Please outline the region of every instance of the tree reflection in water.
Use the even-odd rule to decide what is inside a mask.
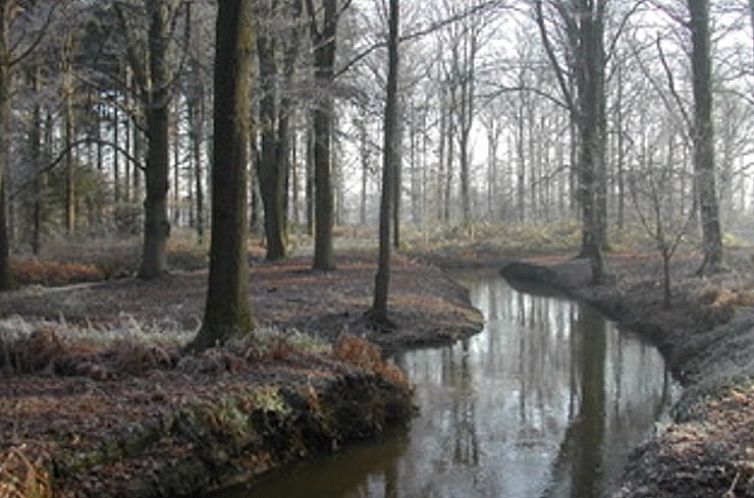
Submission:
[[[488,319],[484,332],[455,346],[405,353],[396,359],[416,385],[416,397],[422,413],[407,433],[381,444],[355,448],[312,464],[300,466],[249,491],[238,490],[221,498],[282,498],[304,497],[363,498],[486,497],[599,498],[608,496],[615,487],[630,450],[652,432],[655,421],[669,406],[674,386],[657,351],[632,333],[620,333],[595,310],[563,299],[519,293],[495,275],[467,282],[474,302]]]

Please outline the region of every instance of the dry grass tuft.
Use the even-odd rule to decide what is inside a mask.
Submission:
[[[24,446],[11,448],[5,452],[0,454],[0,498],[52,498],[53,494],[48,472],[43,469],[41,459],[32,462],[25,454]]]

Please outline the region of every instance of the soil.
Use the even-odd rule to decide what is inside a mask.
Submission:
[[[390,308],[396,330],[387,333],[374,329],[363,316],[370,304],[375,270],[373,254],[353,252],[339,256],[338,269],[327,274],[309,271],[310,259],[300,258],[278,263],[255,265],[251,272],[252,304],[258,325],[282,331],[296,329],[303,337],[316,337],[312,344],[330,344],[324,351],[286,342],[287,332],[261,350],[253,339],[229,348],[214,348],[198,356],[187,356],[173,343],[137,344],[116,341],[108,346],[77,345],[58,340],[57,329],[75,328],[92,332],[139,328],[194,332],[200,325],[206,289],[207,270],[176,272],[163,278],[147,281],[130,278],[52,288],[33,285],[1,296],[0,309],[5,334],[15,323],[33,331],[15,342],[0,337],[0,489],[12,478],[54,488],[56,497],[120,496],[139,497],[191,495],[246,479],[289,462],[337,449],[342,444],[377,437],[405,423],[413,414],[411,390],[402,373],[383,359],[389,351],[452,342],[480,331],[482,315],[470,305],[467,291],[438,269],[398,255],[393,259]]]
[[[683,396],[673,410],[674,423],[664,432],[636,450],[627,471],[619,498],[668,498],[673,497],[708,498],[754,497],[754,342],[754,265],[748,250],[729,253],[727,263],[732,271],[702,278],[694,275],[702,260],[696,254],[679,254],[673,262],[673,302],[669,308],[663,305],[660,260],[652,253],[610,254],[608,261],[611,277],[605,285],[591,286],[588,261],[561,257],[538,257],[506,265],[501,272],[513,282],[547,287],[591,303],[624,326],[646,334],[659,346],[675,374],[685,386]]]

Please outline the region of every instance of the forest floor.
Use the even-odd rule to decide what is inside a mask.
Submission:
[[[702,260],[695,254],[678,254],[673,263],[673,303],[668,309],[663,305],[660,261],[655,253],[612,253],[607,258],[611,278],[607,285],[591,286],[588,261],[550,256],[531,257],[504,267],[503,272],[512,282],[544,285],[593,304],[623,326],[644,333],[659,346],[675,375],[685,386],[682,397],[673,410],[674,423],[666,430],[635,451],[625,477],[624,485],[618,494],[620,498],[729,498],[754,497],[754,260],[750,250],[739,249],[728,251],[727,263],[732,271],[702,278],[694,275]]]
[[[0,298],[0,493],[9,485],[47,491],[52,476],[57,496],[177,496],[230,483],[308,455],[330,451],[347,442],[373,438],[412,417],[411,386],[374,343],[388,351],[451,342],[477,332],[482,326],[481,314],[470,306],[467,291],[438,269],[401,256],[395,256],[390,303],[396,330],[389,333],[373,330],[362,315],[370,306],[375,268],[373,252],[351,251],[339,254],[336,272],[310,272],[308,258],[296,258],[280,263],[252,264],[250,297],[260,330],[249,340],[210,350],[198,356],[183,354],[182,348],[200,327],[208,276],[206,269],[184,269],[157,280],[82,278],[79,265],[98,270],[98,265],[71,259],[63,264],[72,271],[68,276],[43,261],[22,262],[16,268],[33,265],[31,277],[67,285],[54,288],[33,283]],[[122,265],[129,274],[134,267]]]

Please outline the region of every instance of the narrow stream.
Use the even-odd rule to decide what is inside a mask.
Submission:
[[[589,306],[560,298],[534,296],[514,291],[501,277],[490,275],[466,279],[474,305],[485,313],[485,331],[457,345],[405,353],[395,358],[416,385],[416,399],[422,415],[413,421],[410,430],[381,443],[356,447],[318,461],[301,464],[248,487],[224,493],[221,498],[469,498],[473,497],[528,498],[547,497],[600,498],[609,496],[616,488],[631,449],[652,434],[656,422],[665,414],[677,389],[658,351],[636,334],[622,331]]]

